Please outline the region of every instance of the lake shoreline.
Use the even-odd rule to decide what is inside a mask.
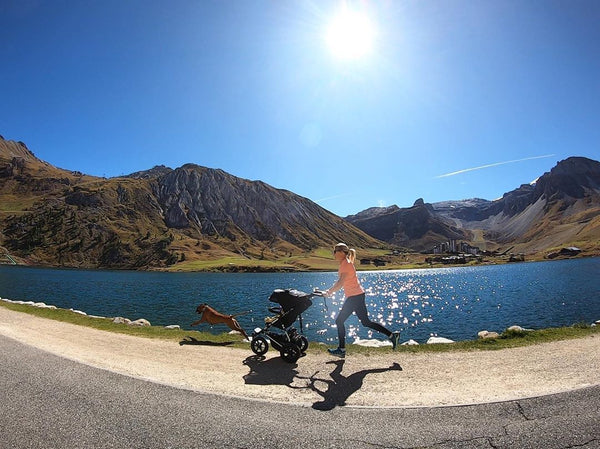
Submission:
[[[590,258],[545,264],[535,263],[420,270],[374,271],[358,273],[365,291],[369,316],[391,330],[401,332],[403,342],[411,339],[423,344],[431,337],[442,337],[457,341],[476,339],[480,331],[501,332],[513,325],[535,329],[569,326],[581,322],[591,323],[600,317],[599,279],[595,275],[600,267],[600,258]],[[336,272],[304,273],[174,273],[44,269],[13,267],[0,267],[0,296],[16,300],[43,302],[62,308],[81,310],[91,315],[110,317],[145,318],[153,324],[164,326],[176,324],[188,330],[194,330],[188,324],[198,319],[195,308],[204,302],[223,314],[236,314],[251,310],[237,319],[247,332],[264,325],[264,320],[274,314],[267,309],[275,304],[268,300],[275,289],[294,289],[309,293],[315,288],[326,289],[335,282]],[[304,312],[302,329],[308,339],[332,345],[337,343],[336,316],[343,302],[343,295],[340,291],[332,299],[312,298],[313,304]],[[382,335],[372,333],[353,316],[347,322],[347,339],[385,340]]]
[[[117,271],[175,273],[222,273],[226,274],[245,273],[267,274],[278,273],[317,273],[338,271],[332,259],[331,267],[321,268],[315,266],[302,268],[292,265],[278,265],[274,266],[258,265],[247,265],[230,263],[226,266],[214,266],[202,269],[188,269],[175,266],[138,269],[132,267],[120,268],[79,267],[69,266],[60,266],[37,264],[19,263],[12,259],[0,262],[0,266],[10,266],[30,268],[70,270]],[[554,258],[538,257],[520,261],[512,261],[507,258],[496,258],[479,262],[457,263],[428,263],[424,261],[399,264],[395,263],[378,266],[356,264],[357,271],[366,272],[431,269],[487,266],[544,262],[556,262],[561,261],[594,258],[600,257],[600,254],[580,254],[576,256],[559,256]],[[423,254],[423,259],[431,256]]]
[[[506,345],[499,347],[495,344],[500,340],[514,338],[523,340],[513,346],[527,346],[547,342],[543,340],[537,341],[536,333],[550,333],[563,329],[580,329],[583,335],[579,335],[575,332],[562,334],[563,336],[549,336],[547,341],[559,341],[584,337],[589,334],[600,333],[600,319],[592,323],[574,323],[573,325],[559,328],[524,329],[517,325],[507,328],[503,333],[492,335],[485,330],[480,332],[489,334],[474,340],[466,340],[454,341],[441,338],[430,339],[425,343],[419,343],[412,340],[401,342],[401,348],[413,352],[426,348],[432,349],[432,345],[437,346],[436,350],[442,351],[453,350],[494,350],[501,349],[505,346],[510,347],[514,345]],[[127,328],[127,325],[140,328],[178,330],[185,333],[199,333],[210,340],[212,335],[215,343],[227,340],[236,340],[235,336],[242,336],[234,331],[219,334],[182,329],[177,324],[162,326],[153,326],[143,316],[134,320],[121,317],[107,317],[90,315],[81,310],[65,309],[39,302],[14,300],[0,297],[0,307],[8,304],[25,307],[25,309],[11,309],[16,311],[36,315],[35,309],[47,311],[43,317],[61,322],[72,322],[52,315],[52,311],[63,312],[69,312],[80,317],[95,320],[104,320],[120,326],[120,329],[108,329],[101,326],[102,331],[122,331]],[[356,338],[354,342],[347,342],[350,347],[362,347],[361,351],[366,352],[392,348],[388,340]],[[91,322],[76,320],[78,325],[94,327]],[[317,345],[326,346],[321,342],[310,341],[312,346]],[[588,328],[593,330],[588,333],[582,332]],[[243,344],[250,343],[243,339]],[[143,329],[139,329],[143,337]],[[529,341],[524,337],[530,337]]]

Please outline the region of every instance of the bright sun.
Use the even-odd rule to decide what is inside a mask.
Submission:
[[[354,60],[362,58],[372,50],[375,36],[375,31],[373,25],[367,16],[358,12],[344,9],[330,23],[326,33],[326,41],[330,50],[335,57],[345,60]]]

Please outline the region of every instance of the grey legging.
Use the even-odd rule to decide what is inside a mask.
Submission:
[[[336,319],[336,324],[338,332],[339,348],[345,348],[345,328],[344,323],[350,316],[354,312],[355,312],[363,326],[373,329],[390,337],[393,333],[378,323],[371,321],[368,316],[365,301],[365,293],[359,295],[347,297]]]

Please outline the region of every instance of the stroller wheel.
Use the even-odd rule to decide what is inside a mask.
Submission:
[[[294,363],[297,361],[301,354],[299,347],[292,343],[287,343],[283,345],[283,346],[280,352],[281,358],[290,363]]]
[[[252,339],[251,346],[252,351],[257,355],[263,355],[268,351],[269,347],[269,345],[267,339],[262,336],[257,336]]]
[[[302,353],[304,353],[307,349],[309,345],[309,342],[307,338],[303,335],[301,335],[295,342],[296,344],[299,348]]]

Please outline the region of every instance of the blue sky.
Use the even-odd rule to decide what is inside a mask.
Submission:
[[[411,206],[419,196],[427,202],[478,197],[492,200],[550,170],[558,161],[574,155],[600,160],[600,2],[596,0],[516,0],[304,1],[0,0],[0,134],[7,139],[24,141],[38,157],[59,167],[111,178],[163,164],[175,168],[188,162],[225,170],[231,174],[295,192],[344,217],[373,206]],[[333,54],[325,39],[331,22],[345,8],[363,16],[372,25],[372,46],[363,56],[348,60]]]

